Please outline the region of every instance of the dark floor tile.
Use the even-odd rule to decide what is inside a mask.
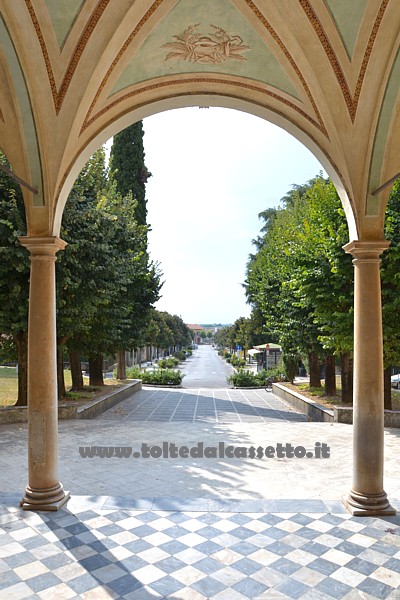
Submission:
[[[48,589],[61,583],[61,580],[52,573],[51,572],[47,572],[29,579],[25,581],[33,591],[37,593],[44,590]]]
[[[337,564],[322,558],[318,558],[307,565],[310,569],[314,570],[324,575],[328,576],[338,569],[340,567]]]
[[[337,599],[341,599],[353,589],[349,586],[332,578],[328,577],[316,585],[315,589],[328,594]]]
[[[310,587],[298,581],[289,578],[286,580],[277,586],[276,585],[276,590],[288,597],[290,599],[296,600],[305,594],[310,590]]]
[[[317,542],[309,541],[301,547],[302,550],[316,556],[321,556],[331,548]]]
[[[242,594],[246,597],[250,599],[256,598],[268,589],[268,586],[250,577],[247,577],[236,584],[232,588]]]
[[[79,561],[81,565],[86,571],[90,572],[110,564],[110,561],[108,560],[100,554],[94,554],[94,555],[84,558]]]
[[[226,587],[222,583],[218,581],[211,576],[207,576],[202,579],[192,584],[191,587],[195,590],[199,592],[208,598],[210,598],[222,591]]]
[[[113,581],[107,582],[107,587],[111,588],[116,593],[123,597],[127,594],[141,589],[145,585],[141,582],[131,574],[127,574]]]
[[[172,577],[168,575],[151,584],[150,587],[163,596],[163,598],[169,598],[169,597],[173,598],[173,594],[185,586]]]
[[[187,564],[173,556],[169,556],[156,563],[154,565],[163,571],[168,574],[173,573],[173,572],[185,567]]]
[[[369,575],[375,571],[377,567],[372,563],[366,560],[361,559],[355,556],[350,562],[346,564],[346,568],[353,570],[357,572],[365,575]]]
[[[0,578],[0,590],[7,588],[16,584],[21,583],[21,579],[11,570],[4,572],[1,573]],[[3,596],[4,598],[7,596]]]
[[[386,599],[393,590],[394,588],[383,583],[368,577],[362,582],[358,585],[356,589],[374,596],[379,599]]]
[[[227,566],[223,564],[218,561],[219,560],[214,559],[209,556],[200,560],[193,564],[195,568],[208,575],[213,573]]]

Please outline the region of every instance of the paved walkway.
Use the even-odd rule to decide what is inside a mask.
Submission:
[[[123,403],[99,417],[98,420],[106,420],[114,418],[126,421],[155,422],[176,422],[199,423],[203,422],[218,423],[248,423],[253,422],[264,423],[282,421],[299,422],[308,420],[306,416],[298,412],[277,397],[263,389],[251,390],[229,389],[173,389],[145,388]]]
[[[400,517],[376,518],[352,518],[344,511],[339,498],[351,488],[351,425],[306,422],[306,418],[264,390],[166,390],[148,387],[92,421],[64,421],[59,424],[60,479],[73,496],[64,509],[54,514],[24,512],[17,506],[27,479],[27,425],[0,425],[0,600],[62,600],[145,599],[160,598],[196,600],[276,600],[280,599],[329,600],[341,598],[348,600],[400,599]],[[399,508],[400,488],[398,469],[399,430],[389,429],[385,431],[386,462],[385,488],[394,504]],[[257,457],[258,448],[277,447],[289,444],[305,457]],[[319,452],[324,443],[329,449],[329,459],[306,457]],[[182,456],[163,458],[162,453],[186,446]],[[214,448],[210,458],[200,457],[200,449]],[[236,458],[224,453],[227,447],[239,448]],[[154,452],[146,459],[142,451]],[[114,455],[100,459],[99,453]],[[116,457],[124,450],[126,458]],[[83,456],[94,451],[95,457]]]
[[[179,366],[184,374],[183,384],[185,388],[192,388],[196,389],[200,387],[213,388],[225,388],[227,385],[226,378],[234,372],[233,367],[224,360],[219,357],[217,351],[209,345],[200,345],[194,352],[192,356]]]

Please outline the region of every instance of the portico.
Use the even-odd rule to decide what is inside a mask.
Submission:
[[[355,3],[327,0],[220,0],[117,0],[88,0],[72,3],[68,0],[3,0],[0,10],[0,141],[14,173],[22,182],[28,228],[27,237],[20,241],[31,254],[31,281],[29,327],[29,481],[23,500],[23,508],[56,510],[67,498],[57,475],[57,423],[54,265],[57,252],[65,247],[59,236],[63,209],[74,180],[90,155],[105,141],[128,125],[156,112],[188,106],[218,106],[245,111],[275,123],[296,137],[316,155],[336,186],[348,219],[350,238],[345,248],[355,259],[355,350],[353,484],[345,505],[356,515],[393,513],[383,487],[384,460],[383,435],[383,362],[379,262],[387,244],[383,238],[385,206],[394,178],[400,174],[398,143],[400,124],[400,16],[397,0],[365,0]],[[38,365],[39,346],[46,359]]]

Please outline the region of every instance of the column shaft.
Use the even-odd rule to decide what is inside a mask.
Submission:
[[[19,240],[30,252],[31,267],[30,276],[29,318],[28,331],[28,460],[29,480],[21,505],[24,509],[39,510],[56,510],[69,499],[58,479],[58,414],[56,360],[56,314],[55,291],[55,263],[57,251],[65,247],[65,242],[55,237],[43,238],[27,237]]]
[[[384,397],[383,374],[383,346],[380,275],[380,254],[389,246],[386,241],[378,242],[352,242],[344,247],[345,251],[353,255],[354,273],[354,391],[353,414],[353,482],[351,491],[344,501],[349,511],[356,515],[394,514],[383,488],[384,452]]]

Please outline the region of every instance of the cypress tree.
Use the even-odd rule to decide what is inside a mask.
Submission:
[[[116,182],[118,192],[124,197],[131,192],[133,197],[137,202],[137,207],[135,213],[136,222],[140,225],[145,225],[147,220],[146,194],[145,187],[147,181],[151,174],[148,170],[145,164],[145,155],[143,141],[144,134],[142,121],[138,121],[121,132],[114,136],[110,157],[111,169],[113,173],[113,177]]]

